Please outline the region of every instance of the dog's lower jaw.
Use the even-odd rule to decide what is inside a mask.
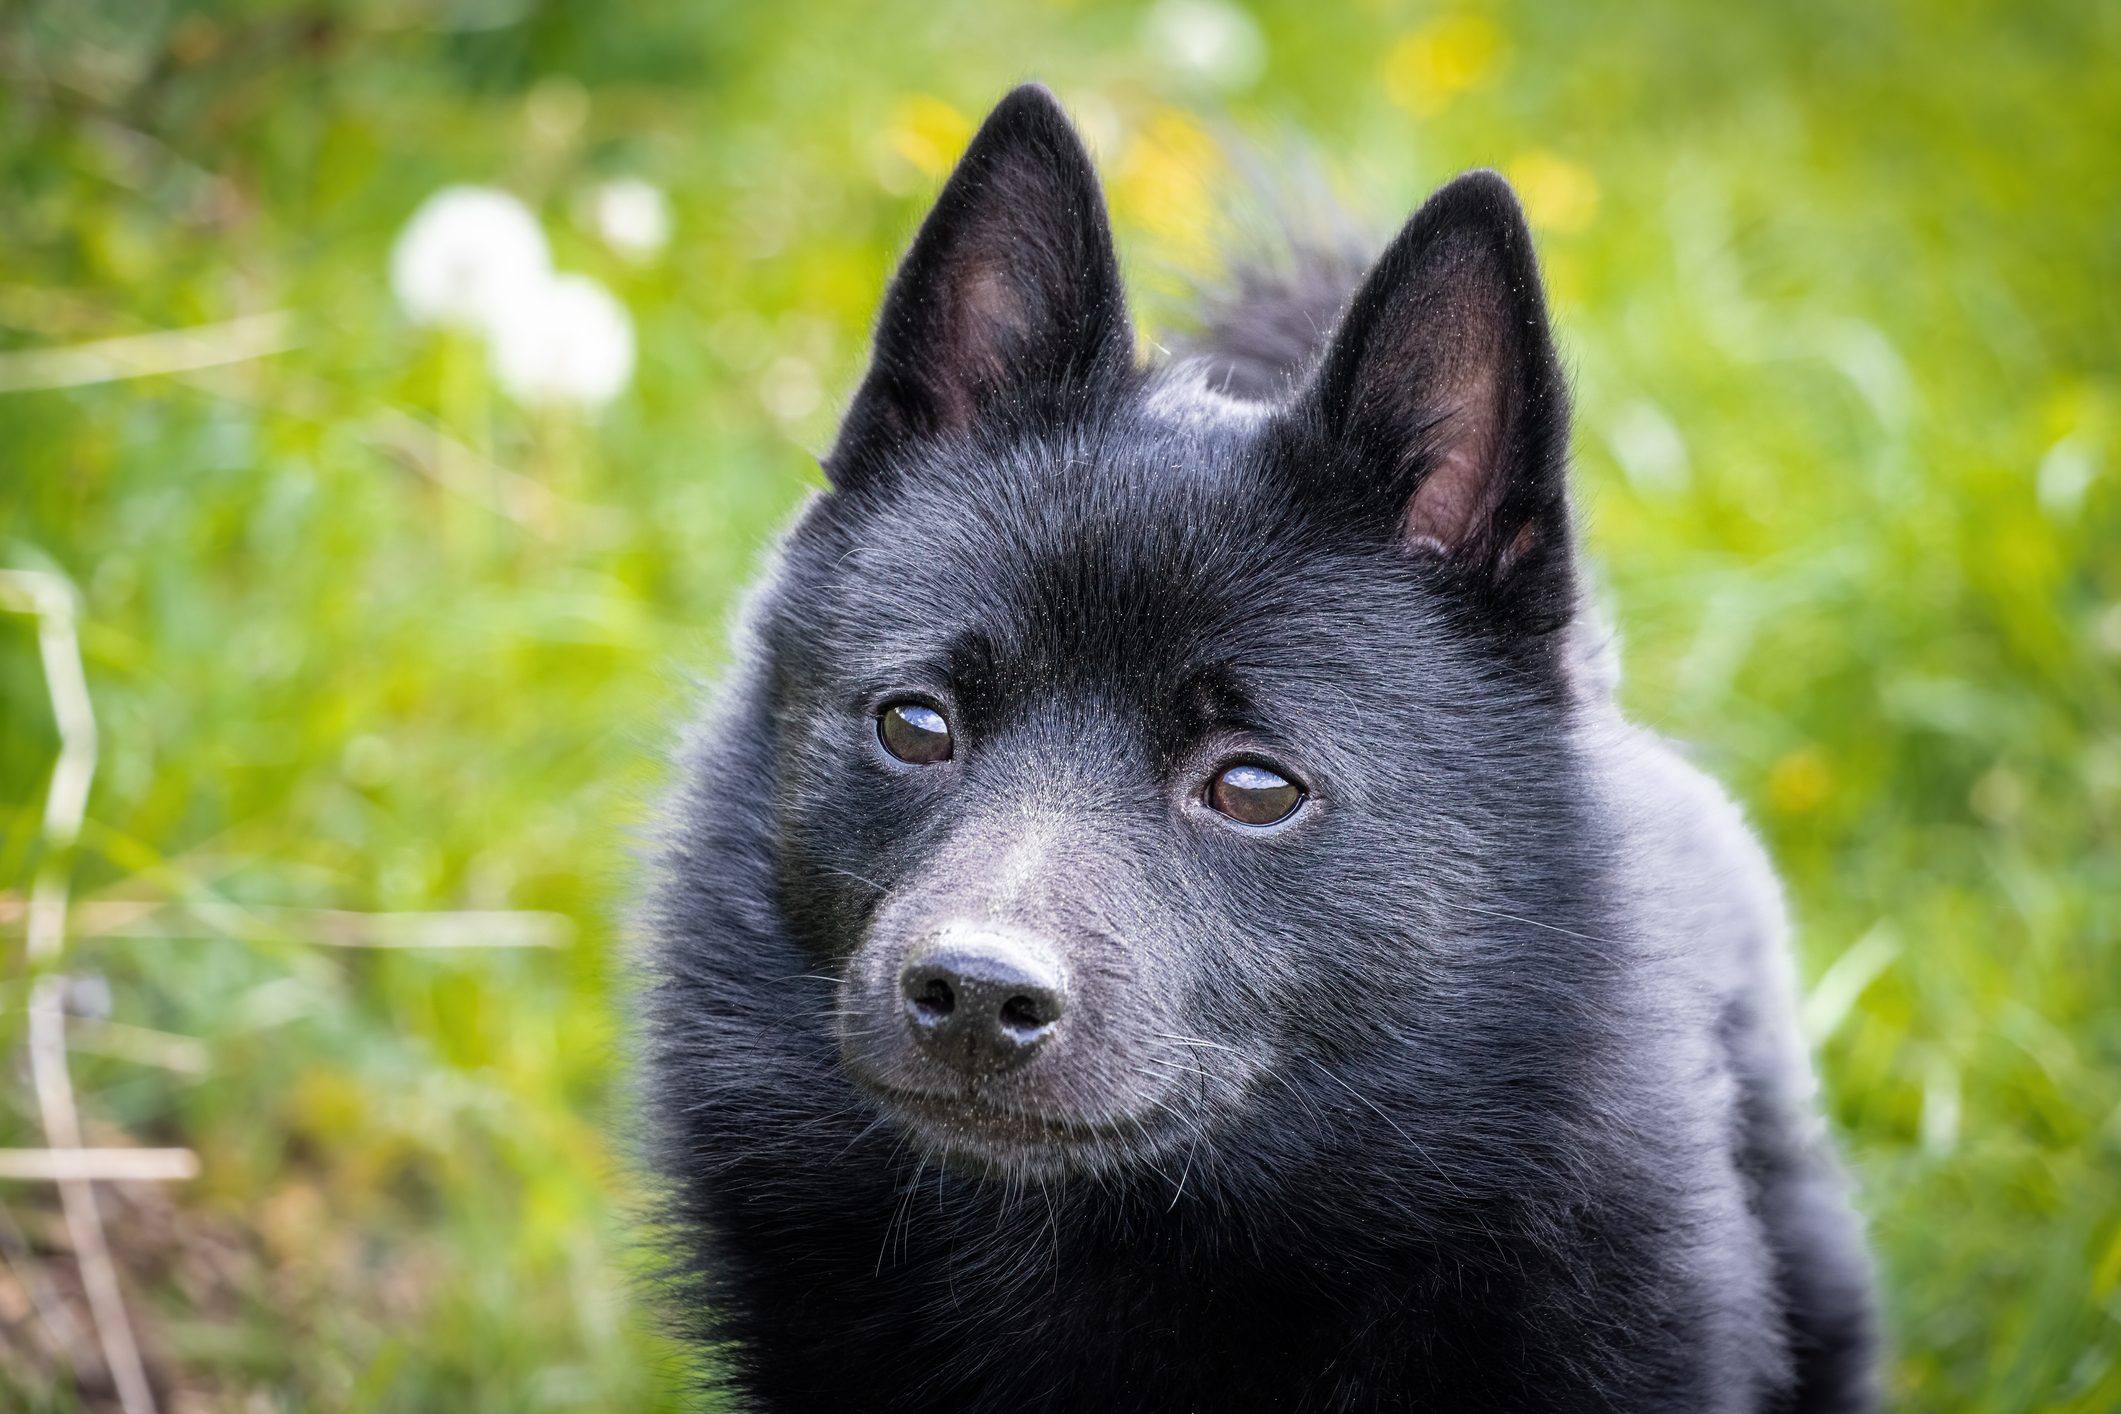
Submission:
[[[1126,1171],[1156,1172],[1167,1156],[1193,1140],[1203,1119],[1187,1123],[1169,1109],[1150,1107],[1146,1113],[1099,1117],[1092,1120],[994,1106],[973,1095],[954,1097],[922,1095],[858,1081],[880,1112],[880,1119],[905,1135],[922,1158],[965,1176],[988,1179],[1049,1181],[1074,1177],[1103,1177]]]

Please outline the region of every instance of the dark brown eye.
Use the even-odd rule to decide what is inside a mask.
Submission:
[[[901,761],[918,765],[935,764],[949,759],[952,754],[952,735],[946,719],[934,709],[916,702],[899,702],[886,707],[879,716],[879,737],[886,750]]]
[[[1212,782],[1208,794],[1209,804],[1220,813],[1239,823],[1251,826],[1265,826],[1279,822],[1294,812],[1305,796],[1302,788],[1273,771],[1259,765],[1241,764],[1224,769]]]

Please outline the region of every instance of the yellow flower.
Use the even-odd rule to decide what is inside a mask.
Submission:
[[[1592,171],[1542,149],[1520,155],[1507,165],[1507,173],[1518,190],[1533,225],[1555,233],[1572,233],[1584,229],[1596,215],[1601,192]]]
[[[1116,211],[1162,241],[1174,256],[1197,260],[1213,258],[1212,228],[1215,215],[1212,180],[1222,163],[1222,154],[1213,136],[1189,115],[1177,109],[1160,108],[1126,144],[1112,178],[1112,197]]]
[[[1804,747],[1785,754],[1770,769],[1766,783],[1767,800],[1772,809],[1786,815],[1803,814],[1815,809],[1827,799],[1831,785],[1831,771],[1826,759],[1816,748]]]
[[[1388,51],[1382,68],[1386,93],[1391,102],[1425,118],[1439,112],[1457,95],[1489,84],[1500,67],[1505,46],[1504,35],[1491,21],[1476,15],[1448,15],[1401,37]]]
[[[947,172],[968,144],[974,127],[967,117],[946,101],[928,95],[914,95],[902,101],[894,112],[887,135],[892,150],[926,177],[937,177]]]

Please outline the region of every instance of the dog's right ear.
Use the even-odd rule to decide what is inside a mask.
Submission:
[[[1089,157],[1058,101],[1041,86],[1026,84],[1006,96],[981,127],[939,197],[889,288],[876,331],[872,361],[824,467],[836,488],[857,484],[908,443],[963,435],[988,418],[1036,418],[1131,368],[1132,334],[1104,201]]]

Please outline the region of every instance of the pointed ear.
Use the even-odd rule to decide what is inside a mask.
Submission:
[[[1567,389],[1551,337],[1530,233],[1512,188],[1493,171],[1461,176],[1436,192],[1394,240],[1355,296],[1299,407],[1327,445],[1311,489],[1387,531],[1407,553],[1433,559],[1516,626],[1536,630],[1564,624],[1575,606],[1565,474],[1568,432]]]
[[[1089,156],[1057,100],[1043,87],[1026,84],[1007,94],[977,133],[924,223],[887,293],[876,332],[873,358],[825,467],[836,487],[866,476],[881,454],[911,441],[960,436],[988,417],[1030,417],[1132,367],[1133,338],[1104,202]]]

